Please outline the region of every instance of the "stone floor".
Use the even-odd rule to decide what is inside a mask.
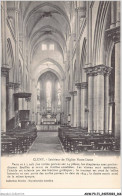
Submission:
[[[41,153],[42,155],[42,153],[51,154],[55,153],[59,154],[63,154],[63,152],[60,142],[58,138],[58,132],[38,132],[37,138],[36,139],[33,144],[30,148],[28,152],[28,154],[37,154]]]

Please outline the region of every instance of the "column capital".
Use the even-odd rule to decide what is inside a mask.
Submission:
[[[85,12],[86,11],[86,7],[77,7],[76,6],[75,11],[81,12]]]
[[[19,88],[20,84],[21,83],[14,83],[14,88],[17,89]]]
[[[15,86],[15,83],[11,82],[10,81],[7,85],[9,89],[10,87],[12,90]]]
[[[9,71],[9,68],[7,67],[1,67],[1,75],[5,77],[6,77]]]
[[[75,96],[77,92],[78,91],[71,91],[68,93],[72,96]]]
[[[70,101],[71,99],[70,95],[69,97],[68,95],[66,98],[66,101]]]
[[[86,7],[80,7],[78,10],[80,18],[85,18],[86,16]]]
[[[113,106],[115,103],[116,102],[109,102],[109,105]]]
[[[82,82],[81,85],[81,89],[86,89],[88,87],[88,83],[86,82]]]
[[[77,91],[74,91],[74,96],[78,95],[77,94]]]
[[[74,91],[69,91],[69,94],[72,95],[73,95]]]
[[[77,83],[75,83],[76,88],[80,90],[81,88],[81,83],[79,82]]]
[[[18,15],[20,12],[21,11],[17,8],[15,8],[15,11]]]
[[[20,10],[16,7],[11,7],[13,8],[8,8],[6,9],[12,12],[18,12],[19,14]]]
[[[106,30],[107,37],[113,40],[113,42],[118,43],[116,42],[120,42],[120,26],[116,26],[118,27],[114,27]]]
[[[114,95],[111,95],[109,98],[109,103],[113,103],[114,101]]]
[[[103,75],[112,73],[111,72],[112,68],[108,66],[106,66],[102,64],[100,65],[98,65],[90,67],[84,68],[86,73],[88,74],[88,76]]]
[[[29,97],[24,99],[28,102],[32,101],[31,100],[31,97]]]

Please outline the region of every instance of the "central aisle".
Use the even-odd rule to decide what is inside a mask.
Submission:
[[[28,154],[35,154],[44,153],[49,154],[56,153],[58,154],[59,152],[59,154],[63,153],[62,148],[60,142],[58,138],[58,132],[38,132],[37,137],[34,142],[30,149],[29,148]]]

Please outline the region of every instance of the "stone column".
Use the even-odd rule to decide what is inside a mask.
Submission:
[[[19,103],[18,98],[14,98],[14,104],[16,104],[15,111],[15,126],[16,128],[18,117]],[[14,86],[14,92],[17,93],[18,93],[19,89],[19,85],[21,85],[19,83],[15,83]]]
[[[114,97],[115,103],[115,135],[116,137],[120,137],[120,44],[119,42],[115,44],[115,99]]]
[[[1,132],[6,132],[6,79],[8,72],[9,69],[5,67],[2,67],[1,70]]]
[[[112,125],[113,116],[112,113],[114,105],[114,102],[110,102],[109,105],[109,116],[108,123],[108,127],[109,133],[111,130],[111,134],[113,132]]]
[[[62,94],[63,98],[62,101],[63,109],[62,107],[63,117],[63,124],[66,124],[66,105],[65,92],[65,81],[63,79],[63,83]]]
[[[87,54],[86,59],[86,65],[88,66],[92,64],[92,10],[91,3],[89,0],[87,3],[86,1],[87,15],[86,13],[87,23],[87,53],[86,56]]]
[[[79,11],[80,11],[78,6],[75,11],[76,11],[76,72],[77,70],[76,81],[74,82],[79,83],[80,79],[80,43],[79,39],[80,31],[80,24]]]
[[[34,120],[37,125],[37,88],[35,82],[34,84],[34,114],[35,120]]]
[[[93,101],[94,105],[93,112],[93,130],[96,131],[97,131],[97,106],[98,94],[97,90],[98,92],[97,79],[97,73],[94,73],[93,80],[93,84],[94,88],[93,93]]]
[[[86,5],[86,10],[87,8],[86,13],[86,18],[87,26],[86,24],[87,28],[87,47],[86,60],[86,64],[89,64],[89,3],[87,0]]]
[[[64,93],[63,88],[63,81],[61,81],[60,85],[61,91],[60,101],[61,101],[60,110],[61,114],[63,111],[63,91]]]
[[[66,96],[66,125],[68,122],[68,113],[69,115],[68,110],[68,100]]]
[[[24,26],[23,24],[23,36],[22,34],[23,38],[23,49],[22,47],[23,55],[23,77],[22,75],[23,79],[23,90],[26,92],[27,91],[26,86],[26,80],[27,68],[26,55],[27,49],[26,51],[27,43],[27,36],[25,35]]]
[[[15,2],[15,40],[16,38],[15,47],[15,66],[16,64],[15,69],[15,74],[16,72],[15,77],[15,81],[18,82],[19,78],[19,2]]]
[[[13,95],[14,91],[14,83],[10,82],[8,84],[8,120],[12,119],[14,116],[14,99]]]
[[[77,91],[74,91],[74,125],[72,126],[76,127],[77,125]]]
[[[120,71],[121,73],[120,66],[120,26],[118,26],[117,25],[119,25],[119,19],[120,21],[119,16],[119,4],[117,1],[117,6],[118,6],[117,10],[118,15],[116,26],[116,27],[112,29],[107,30],[106,32],[110,40],[111,38],[115,44],[115,94],[114,98],[115,104],[115,137],[120,137]]]
[[[89,64],[92,64],[92,11],[91,2],[89,2]]]
[[[14,92],[17,93],[18,93],[20,84],[18,83],[14,83]]]
[[[34,106],[34,79],[32,79],[32,85],[31,90],[32,94],[31,99],[31,116],[32,114],[31,118],[34,123],[35,120],[34,115],[35,117]]]
[[[89,74],[88,77],[88,131],[89,133],[92,129],[93,131],[93,75]]]
[[[2,132],[6,132],[6,78],[8,74],[9,69],[7,63],[7,44],[6,33],[7,17],[7,5],[6,7],[7,2],[6,1],[2,1],[1,4],[1,19],[2,17],[1,24],[1,35],[2,33],[1,41],[1,55],[2,59],[1,76],[1,130]]]
[[[97,99],[97,129],[98,133],[100,131],[104,132],[104,73],[101,69],[98,73],[97,78],[97,96],[98,94]]]
[[[71,126],[74,126],[74,93],[76,92],[72,91],[70,92],[71,98]]]
[[[69,49],[70,47],[70,62],[69,60],[70,68],[70,91],[74,90],[73,89],[73,57],[72,59],[73,53],[73,38],[74,40],[73,36],[74,36],[72,33],[70,40],[70,44]]]
[[[116,27],[119,26],[120,26],[120,10],[121,6],[120,1],[117,1],[116,4]]]
[[[67,122],[67,103],[66,96],[64,100],[65,104],[64,117],[64,122],[63,122],[66,126]]]
[[[14,98],[14,102],[16,102],[16,106],[17,106],[15,109],[15,117],[19,109],[19,102],[18,98]],[[18,93],[19,92],[19,88],[20,84],[18,83],[14,83],[14,93]]]
[[[120,137],[120,43],[116,43],[115,46],[115,135],[116,137]]]
[[[121,2],[117,1],[117,11],[116,26],[117,26],[116,31],[116,36],[112,35],[114,36],[115,46],[115,135],[116,137],[120,137],[120,81],[121,83],[120,78],[120,71],[121,73],[120,64],[120,6],[121,8],[120,3]]]
[[[2,18],[1,23],[1,36],[2,34],[1,39],[1,43],[2,45],[1,50],[2,56],[1,54],[2,58],[2,65],[6,65],[7,63],[7,46],[6,31],[6,27],[7,23],[6,25],[7,21],[6,23],[7,15],[7,5],[6,7],[7,2],[5,1],[1,1],[1,20]]]
[[[55,85],[53,84],[55,84],[53,80],[52,85],[52,91],[51,104],[52,110],[54,113],[55,104],[54,106],[55,100]]]
[[[75,84],[77,88],[77,126],[80,127],[81,127],[81,83],[77,83]]]
[[[116,19],[116,15],[115,17],[116,11],[116,2],[115,1],[111,1],[111,27],[110,25],[111,28],[115,27]]]
[[[88,76],[88,115],[88,131],[93,130],[100,131],[104,132],[105,128],[105,126],[107,130],[108,122],[108,93],[107,82],[105,78],[105,74],[107,74],[110,72],[111,68],[104,65],[99,65],[92,67],[84,68]],[[107,120],[105,118],[106,116]],[[104,108],[105,106],[105,110]]]
[[[106,69],[105,78],[105,91],[104,106],[105,110],[104,111],[104,118],[105,116],[104,127],[105,133],[108,133],[109,127],[109,76],[111,72],[112,68],[110,67],[108,67],[107,71]]]
[[[34,121],[33,118],[33,107],[32,103],[33,105],[32,101],[32,97],[31,95],[30,108],[30,120],[33,121]],[[31,92],[32,92],[32,91],[31,90]]]
[[[86,67],[88,68],[84,68],[85,72],[87,73],[88,79],[88,109],[87,107],[88,115],[88,132],[93,131],[93,108],[94,110],[93,106],[93,102],[94,104],[93,100],[94,96],[93,97],[94,83],[94,79],[93,81],[94,74],[93,69],[94,71],[94,67]]]
[[[93,110],[98,114],[96,115],[97,119],[97,129],[98,133],[100,130],[103,134],[104,132],[108,133],[108,108],[109,92],[109,79],[108,75],[110,74],[111,68],[107,66],[103,65],[98,65],[94,67],[94,73],[96,76],[94,77],[97,77],[97,89],[96,96],[97,94],[97,99],[93,100],[95,101],[94,104],[95,106],[95,102],[97,103],[96,107],[97,111]],[[95,89],[95,86],[94,87]],[[95,122],[95,119],[94,120]]]
[[[83,129],[87,129],[88,126],[87,121],[88,116],[87,112],[88,114],[87,108],[88,102],[87,97],[87,93],[88,83],[86,82],[82,82],[81,85],[81,101],[82,99],[81,104],[81,126]]]
[[[67,110],[67,123],[68,121],[68,117],[70,114],[70,105],[71,97],[67,96],[69,97],[66,97]]]

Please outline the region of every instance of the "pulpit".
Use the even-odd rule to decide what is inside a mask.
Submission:
[[[20,98],[26,100],[30,100],[31,96],[31,93],[24,92],[20,92],[18,93],[14,93],[15,105],[15,115],[16,113],[15,118],[15,127],[19,127],[18,126],[23,129],[27,129],[26,128],[30,122],[29,119],[30,121],[30,110],[27,109],[21,110],[20,111],[18,99]]]
[[[19,110],[18,114],[19,116],[18,123],[21,128],[26,128],[29,123],[29,119],[30,111],[28,110]]]

